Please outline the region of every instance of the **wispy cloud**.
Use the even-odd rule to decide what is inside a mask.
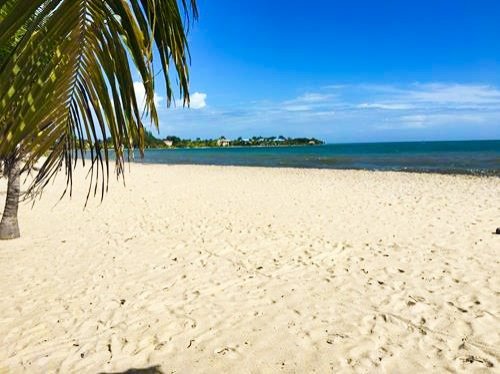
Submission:
[[[298,112],[311,111],[314,107],[310,105],[305,105],[294,104],[290,105],[286,105],[282,108],[286,111],[294,112]]]
[[[427,129],[438,126],[458,124],[470,126],[470,125],[486,123],[493,118],[480,113],[436,113],[434,114],[417,114],[405,115],[388,120],[386,118],[386,123],[375,125],[376,130],[404,130]],[[495,116],[500,118],[500,113],[496,113]]]
[[[434,83],[429,84],[415,84],[413,89],[409,90],[403,99],[410,101],[417,102],[440,104],[447,104],[462,105],[466,104],[485,105],[489,104],[498,106],[500,103],[500,90],[491,86],[483,85],[449,84]]]
[[[392,110],[407,110],[412,108],[413,106],[409,104],[397,103],[362,103],[356,106],[359,108],[364,109],[373,109]]]
[[[313,93],[309,92],[302,95],[288,102],[316,103],[322,103],[330,101],[336,97],[337,96],[332,93],[317,93],[313,92]]]
[[[471,137],[475,134],[500,134],[500,88],[490,85],[449,83],[416,83],[404,85],[362,83],[323,86],[280,101],[274,101],[268,98],[239,104],[229,103],[225,105],[206,105],[206,94],[196,93],[192,95],[191,107],[206,110],[176,111],[170,117],[170,123],[176,123],[180,131],[190,131],[198,135],[211,134],[218,136],[222,133],[228,136],[283,133],[289,135],[303,135],[320,136],[353,140],[380,134],[400,134],[402,138],[410,130],[413,135],[424,134],[429,137],[441,128],[458,131]]]
[[[288,112],[308,112],[323,108],[332,104],[337,96],[336,94],[330,93],[308,92],[297,97],[290,99],[286,100],[281,103],[277,103],[271,104],[275,106],[281,104],[278,109],[281,109]]]
[[[406,86],[380,85],[360,85],[359,87],[373,96],[377,97],[381,100],[374,104],[368,103],[364,108],[393,109],[425,108],[436,107],[440,108],[449,107],[461,108],[480,107],[498,107],[500,104],[500,90],[495,87],[487,85],[461,84],[454,83],[450,84],[440,83],[416,83]]]

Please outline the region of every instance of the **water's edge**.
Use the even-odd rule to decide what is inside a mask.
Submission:
[[[418,142],[396,143],[332,144],[318,146],[260,147],[242,147],[183,149],[147,149],[143,159],[136,153],[135,160],[142,163],[245,166],[266,167],[279,167],[327,169],[392,171],[489,176],[500,176],[500,141],[462,141],[460,142]]]
[[[138,159],[130,160],[131,163],[150,165],[157,165],[204,166],[217,166],[224,167],[247,168],[267,168],[271,169],[276,168],[287,169],[310,170],[329,170],[352,171],[392,172],[399,173],[427,174],[448,175],[458,175],[480,177],[500,177],[500,170],[483,171],[479,170],[465,170],[459,169],[455,170],[445,169],[441,170],[437,169],[433,170],[421,169],[406,169],[402,168],[398,169],[378,169],[374,168],[334,167],[302,166],[266,165],[258,165],[248,164],[244,165],[228,164],[196,163],[170,163],[150,162]]]

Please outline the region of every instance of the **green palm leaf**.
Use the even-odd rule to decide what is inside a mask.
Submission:
[[[144,113],[158,127],[158,120],[154,99],[155,77],[153,70],[153,51],[159,55],[165,78],[168,106],[174,95],[169,72],[170,64],[174,65],[179,85],[179,93],[185,106],[189,104],[189,53],[187,44],[185,23],[189,25],[190,17],[197,17],[196,1],[158,0],[0,0],[0,46],[10,44],[22,27],[25,35],[16,42],[15,48],[0,65],[0,159],[16,153],[26,157],[26,168],[30,168],[43,157],[47,156],[30,189],[32,193],[39,192],[59,170],[66,170],[69,189],[71,193],[72,170],[79,158],[83,160],[85,147],[90,146],[90,165],[91,183],[96,194],[98,186],[104,194],[109,177],[109,148],[115,152],[117,174],[122,173],[124,161],[136,144],[143,150],[144,127],[142,121]],[[138,71],[145,89],[145,108],[139,108],[135,95],[132,73],[133,66]]]

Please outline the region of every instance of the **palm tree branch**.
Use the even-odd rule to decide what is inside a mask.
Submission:
[[[130,60],[138,71],[146,92],[145,110],[154,125],[158,126],[154,95],[155,78],[152,72],[153,48],[158,49],[165,77],[168,106],[173,96],[169,73],[169,62],[173,61],[179,81],[180,92],[185,104],[189,102],[189,85],[187,40],[177,0],[0,0],[0,9],[7,4],[15,9],[0,20],[0,42],[10,39],[21,23],[33,17],[26,33],[0,70],[0,86],[9,88],[0,93],[0,157],[20,148],[27,157],[26,167],[32,167],[42,156],[47,155],[30,189],[31,193],[39,193],[62,167],[66,170],[68,188],[71,195],[72,171],[79,157],[84,161],[85,146],[90,145],[90,188],[94,183],[94,195],[99,184],[104,195],[109,177],[109,146],[114,150],[117,175],[123,172],[124,150],[129,156],[137,143],[142,152],[144,130],[134,90]],[[191,1],[192,15],[197,18],[196,4]],[[187,1],[181,3],[185,14],[189,14]],[[106,143],[109,134],[112,144]]]

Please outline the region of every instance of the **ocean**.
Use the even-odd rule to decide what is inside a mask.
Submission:
[[[245,166],[313,168],[338,169],[357,169],[448,173],[494,175],[500,176],[500,139],[490,141],[450,141],[428,142],[361,143],[351,144],[329,144],[318,146],[260,147],[236,147],[192,149],[152,149],[146,150],[144,159],[140,160],[137,156],[136,161],[147,163],[176,164],[226,165]]]

